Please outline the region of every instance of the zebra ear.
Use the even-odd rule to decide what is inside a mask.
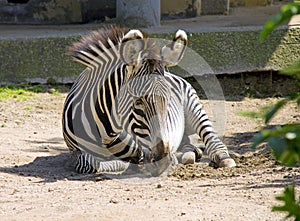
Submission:
[[[172,42],[161,49],[161,56],[163,61],[167,67],[174,66],[178,64],[182,58],[184,54],[186,48],[187,42],[187,34],[182,30],[178,30],[175,35]]]
[[[120,51],[120,57],[123,62],[129,65],[137,65],[141,60],[141,53],[144,49],[145,43],[143,39],[143,35],[141,31],[137,30],[130,30],[123,38],[121,42]]]

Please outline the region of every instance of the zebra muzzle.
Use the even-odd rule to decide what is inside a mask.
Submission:
[[[139,161],[139,168],[142,173],[146,175],[153,176],[158,176],[164,172],[169,166],[172,162],[171,162],[169,149],[168,145],[164,145],[164,144],[161,140],[155,147],[149,148],[142,147],[140,148]]]

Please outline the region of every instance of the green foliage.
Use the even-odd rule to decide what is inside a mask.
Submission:
[[[253,145],[255,147],[266,140],[272,149],[277,160],[288,166],[292,166],[296,163],[300,163],[300,123],[295,124],[287,124],[281,127],[277,127],[272,130],[262,130],[260,134],[255,139]],[[285,204],[281,206],[273,206],[272,211],[286,212],[288,213],[287,218],[294,217],[296,221],[300,221],[300,198],[296,201],[294,186],[287,186],[285,189],[283,194],[275,198],[280,201],[281,201]],[[283,6],[280,12],[267,22],[260,36],[263,41],[269,34],[269,33],[285,21],[291,18],[293,15],[300,14],[300,6],[295,2]],[[268,124],[270,121],[278,111],[280,109],[289,102],[296,102],[299,108],[300,104],[300,93],[299,91],[292,94],[286,98],[276,103],[265,116],[265,124]],[[280,73],[288,75],[300,79],[300,61],[291,66],[284,69]]]
[[[296,78],[300,79],[300,61],[299,61],[294,64],[286,68],[279,72],[282,74],[283,74],[296,77]]]
[[[268,124],[269,122],[273,117],[279,110],[281,108],[288,102],[288,99],[284,99],[282,100],[281,100],[274,105],[269,111],[269,112],[266,113],[265,118],[265,124]]]
[[[274,105],[269,105],[261,107],[259,111],[253,111],[243,110],[238,113],[238,114],[242,116],[260,120],[260,119],[264,120],[265,124],[268,124],[270,121],[281,108],[289,102],[296,102],[299,107],[300,105],[300,92],[294,92],[294,93],[279,101]]]
[[[284,204],[281,206],[273,206],[272,211],[287,212],[288,214],[286,218],[293,217],[295,218],[295,221],[300,221],[300,197],[297,201],[295,195],[295,190],[294,185],[292,185],[287,187],[286,187],[283,194],[276,197],[276,198],[278,201],[282,201]]]
[[[60,86],[56,86],[56,88],[54,88],[48,89],[48,85],[30,85],[24,84],[26,85],[8,85],[1,87],[0,88],[0,101],[11,100],[11,99],[19,101],[22,100],[34,99],[34,94],[37,93],[47,92],[54,95],[58,95],[61,88]]]
[[[24,100],[29,100],[27,99],[32,98],[33,94],[31,91],[26,90],[22,88],[17,88],[9,86],[5,86],[7,87],[0,87],[0,101],[9,100],[9,99]]]
[[[272,130],[265,129],[260,132],[255,138],[253,144],[253,148],[264,142],[268,142],[268,143],[272,149],[277,160],[284,164],[288,166],[292,166],[296,163],[300,163],[300,124],[286,124],[288,125],[279,126]],[[286,98],[279,101],[266,112],[261,111],[261,114],[257,113],[257,116],[263,116],[267,125],[277,112],[285,105],[289,102],[294,101],[300,106],[300,92],[295,92]]]
[[[261,120],[265,118],[266,115],[269,111],[271,107],[272,109],[272,106],[268,105],[266,106],[264,106],[260,108],[260,111],[256,112],[258,111],[253,111],[245,110],[239,111],[239,113],[238,114],[245,117],[249,117],[249,118]]]
[[[254,111],[242,110],[238,112],[238,115],[251,118],[256,119],[260,119],[264,117],[264,113],[261,111],[258,112]]]
[[[263,30],[260,35],[261,40],[264,40],[273,30],[284,22],[292,17],[293,15],[300,14],[300,6],[296,3],[289,3],[291,4],[284,5],[281,9],[281,11],[274,16],[271,20],[267,21],[265,25]]]
[[[265,124],[268,124],[269,122],[278,111],[285,105],[289,102],[292,101],[296,101],[296,102],[299,107],[300,103],[300,92],[295,92],[286,98],[278,102],[272,107],[269,110],[265,115]]]
[[[260,134],[255,137],[253,144],[254,147],[258,145],[263,142],[267,141],[272,149],[277,160],[284,164],[288,166],[293,166],[295,163],[300,162],[300,124],[287,124],[289,125],[279,126],[271,130],[262,130]]]
[[[281,127],[277,127],[273,130],[263,130],[255,139],[253,145],[255,147],[261,143],[267,141],[273,150],[276,157],[279,160],[284,164],[292,166],[295,163],[300,162],[300,124],[292,124],[290,125],[285,125]],[[300,14],[300,7],[298,3],[293,2],[282,7],[280,12],[277,14],[270,20],[266,23],[264,28],[262,31],[260,36],[262,40],[266,38],[272,30],[273,30],[285,21],[291,18],[293,15]],[[295,92],[286,98],[281,100],[274,105],[265,115],[265,124],[268,124],[277,112],[285,105],[289,102],[296,102],[299,108],[300,104],[300,92]],[[300,61],[295,64],[282,70],[280,73],[295,77],[300,79]]]

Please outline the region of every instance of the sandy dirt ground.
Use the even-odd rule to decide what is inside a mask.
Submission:
[[[262,125],[260,122],[243,117],[238,114],[241,110],[258,110],[261,105],[273,104],[280,98],[249,98],[229,99],[226,103],[226,117],[227,121],[224,141],[232,152],[238,153],[236,159],[238,167],[230,169],[216,169],[198,164],[185,166],[179,165],[166,176],[153,178],[118,178],[110,179],[97,175],[81,175],[74,172],[70,162],[71,158],[62,137],[61,126],[61,112],[66,93],[53,94],[45,93],[33,94],[28,100],[20,101],[14,98],[0,102],[0,214],[1,220],[256,220],[283,220],[286,214],[270,212],[272,205],[278,205],[274,197],[281,193],[286,185],[294,182],[299,195],[300,187],[300,167],[289,168],[282,166],[275,161],[266,144],[257,149],[251,149],[251,141]],[[272,125],[280,125],[286,122],[300,122],[300,114],[295,105],[290,104],[272,120]],[[208,100],[203,100],[205,108],[209,109]]]

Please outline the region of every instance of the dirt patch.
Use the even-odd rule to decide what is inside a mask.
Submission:
[[[225,102],[227,123],[223,140],[228,146],[237,161],[237,167],[228,169],[214,169],[204,157],[200,163],[193,165],[179,165],[167,176],[155,178],[142,179],[137,177],[125,178],[106,179],[98,175],[81,175],[74,172],[71,163],[71,158],[62,138],[61,125],[61,113],[66,93],[52,94],[47,93],[34,94],[27,100],[18,100],[14,98],[0,102],[0,208],[1,220],[135,220],[283,220],[284,214],[271,212],[271,206],[277,204],[275,196],[281,193],[285,185],[295,183],[299,194],[300,176],[300,167],[294,167],[289,168],[282,166],[276,162],[267,146],[263,145],[256,149],[251,149],[251,141],[261,127],[263,123],[239,115],[240,110],[257,110],[263,105],[270,105],[281,99],[263,96],[262,98],[231,95],[230,100]],[[272,120],[271,126],[300,121],[299,109],[293,104],[289,104]],[[210,115],[210,108],[208,100],[203,100],[204,107]]]

